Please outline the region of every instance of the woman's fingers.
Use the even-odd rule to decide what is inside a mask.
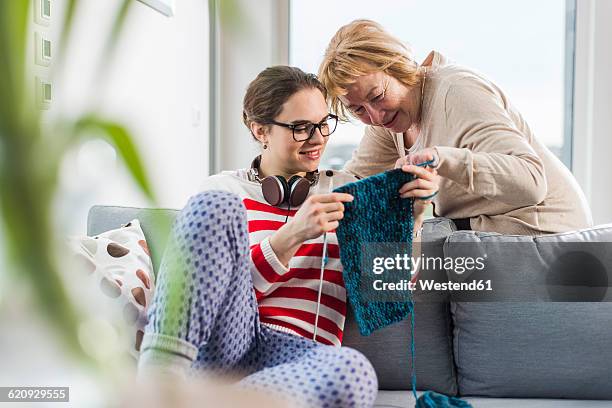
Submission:
[[[422,152],[424,153],[420,153],[412,154],[410,157],[410,164],[415,165],[432,161],[434,159],[434,155],[432,153],[428,152]]]
[[[430,189],[430,190],[415,189],[402,193],[400,193],[400,197],[403,198],[422,198],[429,197],[436,194],[437,190]]]
[[[339,225],[339,222],[337,221],[333,221],[326,224],[325,231],[328,232],[337,229]]]
[[[430,190],[435,191],[439,188],[436,182],[432,180],[416,179],[404,184],[400,189],[398,193],[402,194],[412,190],[420,189],[421,190]]]
[[[402,186],[399,191],[400,197],[405,198],[413,197],[416,198],[428,197],[436,193],[439,188],[439,178],[435,169],[411,165],[406,165],[402,167],[403,171],[413,174],[416,178]]]
[[[409,164],[417,165],[430,162],[432,167],[436,167],[438,163],[437,151],[432,148],[427,148],[410,154],[408,159]]]
[[[355,198],[351,195],[346,193],[328,193],[326,194],[319,194],[311,196],[311,199],[316,202],[324,203],[343,202],[351,202]]]
[[[425,179],[429,180],[433,180],[437,174],[436,170],[418,166],[412,165],[405,165],[401,167],[403,171],[412,174],[416,177]]]
[[[324,203],[320,204],[320,210],[325,213],[328,213],[340,211],[344,211],[344,204],[341,202],[332,202],[328,203]]]
[[[401,199],[402,198],[420,198],[429,197],[436,194],[438,190],[422,190],[419,189],[415,190],[411,190],[407,192],[400,194]]]
[[[325,217],[327,222],[339,221],[340,220],[344,217],[344,212],[342,211],[334,211],[336,212],[331,212],[326,214]]]

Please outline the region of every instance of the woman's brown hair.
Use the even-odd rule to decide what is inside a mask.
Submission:
[[[294,94],[303,89],[316,89],[320,90],[325,98],[328,97],[325,88],[314,74],[306,73],[299,68],[287,66],[274,66],[265,69],[249,84],[243,102],[243,122],[250,131],[252,123],[266,124],[271,122],[281,113],[284,103]]]

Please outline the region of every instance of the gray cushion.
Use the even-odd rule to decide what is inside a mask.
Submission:
[[[457,386],[452,351],[452,335],[449,302],[442,299],[431,299],[426,293],[415,297],[415,332],[417,389],[427,389],[450,395],[457,395]],[[405,390],[412,389],[411,379],[412,367],[410,351],[411,329],[408,319],[375,332],[367,337],[361,336],[350,309],[345,326],[343,344],[361,351],[372,363],[377,373],[380,389],[395,390]],[[446,219],[439,218],[426,221],[424,227],[422,240],[427,242],[422,251],[428,256],[442,255],[444,240],[455,228],[453,223]]]
[[[579,245],[585,251],[594,251],[604,269],[597,272],[609,275],[612,270],[612,225],[582,231],[545,236],[536,238],[461,231],[450,235],[445,245],[445,256],[456,256],[460,253],[476,252],[478,244],[487,256],[485,271],[459,278],[448,270],[450,280],[463,280],[475,278],[491,279],[494,287],[501,282],[512,289],[505,293],[505,288],[497,288],[504,302],[493,301],[467,302],[457,293],[451,294],[454,329],[454,348],[460,394],[500,397],[527,397],[593,399],[612,399],[612,303],[608,301],[600,302],[550,302],[552,296],[547,282],[554,281],[555,275],[564,274],[563,265],[554,262],[570,250],[568,242],[588,243]],[[598,299],[610,299],[610,287],[589,288],[598,292]],[[575,268],[568,272],[582,276],[592,276],[592,270]],[[477,243],[471,250],[466,247],[465,242]],[[600,241],[607,244],[592,244]],[[587,297],[593,294],[587,291]]]
[[[467,397],[469,398],[462,398],[476,408],[514,408],[518,407],[525,408],[602,408],[611,406],[610,401],[585,400],[539,399],[533,399],[495,398]],[[411,391],[379,391],[374,407],[379,408],[413,408],[415,405],[415,401]]]

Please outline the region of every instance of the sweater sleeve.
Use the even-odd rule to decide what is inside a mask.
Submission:
[[[267,293],[274,283],[278,282],[290,269],[285,266],[279,261],[270,244],[269,237],[257,244],[252,246],[250,253],[250,262],[253,281],[257,296]]]
[[[448,89],[445,99],[446,137],[459,147],[435,146],[441,160],[437,171],[441,176],[449,179],[463,186],[469,192],[486,198],[517,206],[527,206],[537,204],[544,200],[547,192],[547,185],[542,161],[531,146],[527,137],[518,130],[507,109],[508,103],[494,87],[477,78],[467,77],[456,82]]]
[[[358,147],[353,153],[352,159],[345,164],[344,170],[351,174],[362,178],[388,170],[393,169],[396,161],[399,157],[392,134],[383,128],[367,126],[362,139]]]
[[[219,190],[231,192],[235,192],[232,186],[237,183],[233,182],[229,176],[222,174],[216,174],[207,177],[199,184],[197,192],[215,190]]]

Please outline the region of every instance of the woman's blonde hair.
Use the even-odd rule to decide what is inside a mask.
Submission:
[[[405,44],[384,30],[381,25],[371,20],[359,19],[341,27],[330,41],[319,69],[318,77],[327,89],[327,98],[333,113],[337,114],[341,119],[348,120],[347,110],[338,97],[347,93],[347,87],[356,81],[359,76],[381,71],[395,78],[407,86],[413,86],[419,83],[420,75],[417,64],[414,62],[411,51]]]

